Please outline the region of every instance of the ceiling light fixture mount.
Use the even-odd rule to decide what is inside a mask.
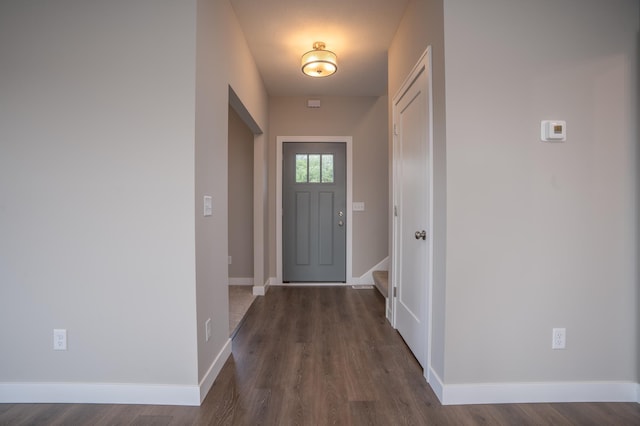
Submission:
[[[335,53],[325,50],[326,46],[324,42],[317,41],[313,45],[313,49],[302,56],[301,65],[302,63],[302,72],[307,75],[313,77],[325,77],[334,74],[337,70],[337,58]]]

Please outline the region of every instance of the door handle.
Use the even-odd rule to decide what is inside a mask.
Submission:
[[[338,221],[338,226],[341,227],[344,225],[344,222],[341,220]]]
[[[424,230],[420,231],[416,231],[415,234],[415,238],[418,239],[426,240],[426,231]]]

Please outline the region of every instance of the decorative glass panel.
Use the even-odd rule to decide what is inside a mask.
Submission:
[[[308,179],[308,156],[305,154],[296,154],[296,183],[307,183]]]
[[[308,169],[309,171],[308,182],[313,183],[321,183],[321,154],[309,154],[309,165]]]
[[[296,154],[296,183],[334,183],[334,158],[333,154]]]
[[[322,154],[322,174],[321,179],[322,183],[334,183],[334,173],[333,154]]]

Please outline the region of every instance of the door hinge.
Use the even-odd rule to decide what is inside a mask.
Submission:
[[[396,137],[397,136],[399,135],[398,128],[396,123],[394,123],[393,126],[393,133]]]
[[[397,217],[398,215],[398,210],[397,206],[394,206],[394,216]]]
[[[393,296],[394,298],[397,297],[397,287],[393,287]]]

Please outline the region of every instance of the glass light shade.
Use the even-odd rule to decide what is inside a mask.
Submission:
[[[313,77],[325,77],[334,74],[337,70],[337,58],[334,52],[318,48],[304,54],[301,61],[302,67],[302,72],[307,75]]]

